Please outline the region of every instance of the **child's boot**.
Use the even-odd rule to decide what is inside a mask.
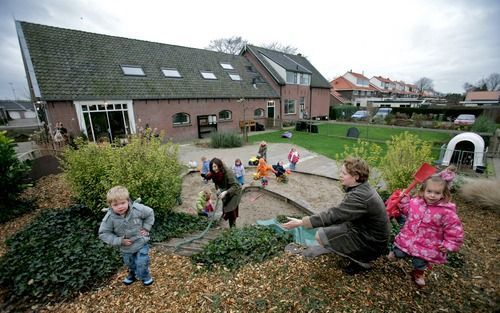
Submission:
[[[425,286],[424,274],[424,270],[420,270],[414,269],[411,274],[412,278],[418,287],[421,288]]]
[[[392,262],[392,261],[396,261],[396,257],[394,251],[390,251],[388,255],[387,254],[387,259]]]

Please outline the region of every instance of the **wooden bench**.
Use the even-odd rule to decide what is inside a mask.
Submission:
[[[254,132],[256,128],[256,124],[255,120],[240,120],[239,123],[240,128],[243,133],[245,127],[247,127],[248,130],[251,131],[253,126],[253,128]]]

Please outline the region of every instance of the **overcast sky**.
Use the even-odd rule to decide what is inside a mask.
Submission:
[[[379,1],[367,0],[335,1],[257,0],[244,2],[231,0],[185,0],[179,1],[117,0],[0,0],[0,99],[27,98],[29,93],[13,19],[65,28],[204,49],[213,39],[241,36],[251,44],[258,45],[275,42],[296,47],[329,81],[349,70],[365,74],[369,78],[380,75],[392,79],[413,83],[421,77],[432,78],[436,91],[462,93],[464,82],[474,83],[494,72],[500,73],[500,0],[451,0]]]

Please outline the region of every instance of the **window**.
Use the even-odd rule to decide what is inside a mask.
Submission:
[[[310,76],[311,75],[307,74],[302,73],[300,79],[300,84],[305,85],[309,85],[310,83]]]
[[[190,118],[189,114],[185,113],[176,113],[178,114],[174,114],[172,118],[173,122],[173,125],[181,125],[190,124]]]
[[[264,117],[264,110],[262,109],[256,109],[254,112],[254,116],[255,118]]]
[[[201,74],[204,79],[212,80],[216,80],[217,79],[214,73],[209,71],[201,71]]]
[[[222,68],[226,69],[230,69],[230,70],[234,69],[232,65],[230,63],[226,63],[222,62],[219,64],[223,67]]]
[[[219,112],[219,120],[231,120],[232,118],[232,112],[228,110],[224,110]]]
[[[182,78],[182,77],[177,69],[165,68],[163,68],[162,71],[165,77],[174,78]]]
[[[239,74],[234,73],[230,73],[229,75],[232,80],[235,81],[240,81],[242,80]]]
[[[353,95],[358,95],[358,90],[354,90],[353,93]]]
[[[145,74],[141,66],[135,66],[121,65],[121,68],[124,74],[124,75],[135,76],[145,76]]]
[[[284,113],[287,114],[295,114],[295,100],[291,99],[287,99],[289,100],[285,100],[284,109]]]
[[[297,84],[297,74],[299,74],[295,72],[291,72],[287,71],[286,74],[286,82],[292,84]]]

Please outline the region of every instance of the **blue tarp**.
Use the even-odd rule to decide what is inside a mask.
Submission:
[[[259,225],[273,228],[277,232],[284,232],[292,234],[295,242],[302,245],[307,246],[314,246],[319,245],[315,238],[316,233],[317,229],[306,229],[301,226],[290,230],[284,229],[276,219],[262,220],[257,220],[255,224]]]

